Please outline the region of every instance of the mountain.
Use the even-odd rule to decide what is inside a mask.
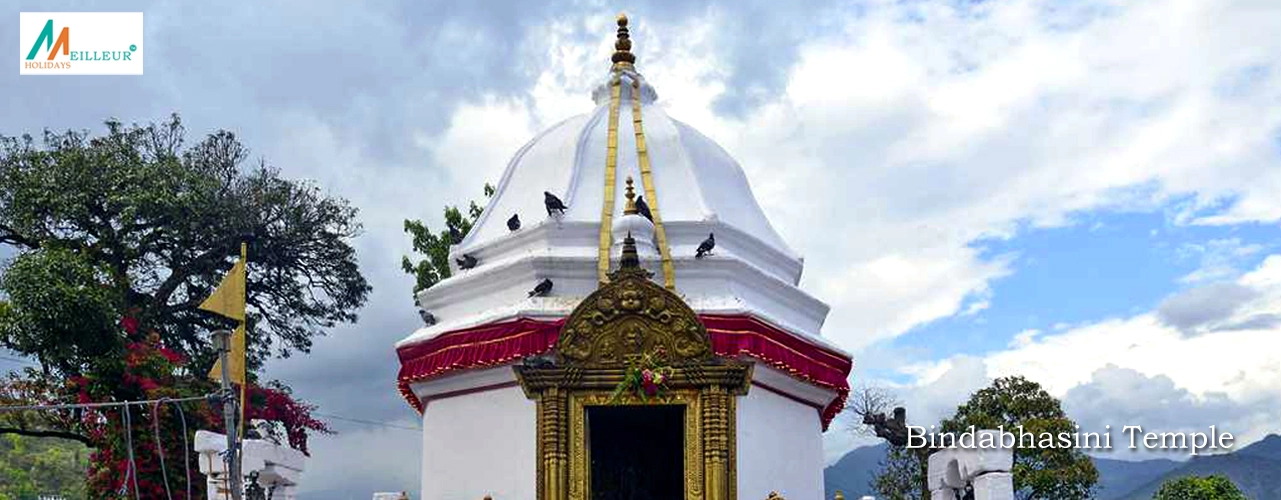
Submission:
[[[1194,457],[1180,466],[1156,478],[1133,490],[1123,498],[1127,500],[1148,500],[1162,484],[1168,480],[1190,475],[1224,474],[1248,497],[1255,500],[1281,500],[1281,435],[1273,434],[1266,437],[1248,446],[1227,454],[1200,456]]]
[[[1260,457],[1275,460],[1281,460],[1281,435],[1272,434],[1250,445],[1235,452],[1237,454],[1241,454]]]
[[[1156,459],[1140,461],[1127,461],[1103,458],[1093,457],[1094,464],[1099,472],[1099,479],[1097,497],[1101,500],[1119,500],[1124,498],[1132,491],[1167,473],[1180,467],[1184,463],[1165,459]]]
[[[1126,461],[1094,457],[1094,462],[1100,474],[1098,496],[1099,500],[1149,500],[1165,481],[1189,475],[1223,474],[1229,478],[1252,500],[1281,500],[1281,435],[1270,435],[1252,444],[1227,454],[1199,456],[1184,462],[1162,459],[1138,461]],[[835,491],[841,490],[846,498],[855,499],[862,495],[871,495],[869,483],[874,473],[881,468],[881,462],[885,456],[886,444],[853,449],[824,471],[826,498],[833,498]]]
[[[857,499],[864,495],[873,495],[872,490],[869,484],[875,472],[881,469],[881,461],[885,458],[887,445],[883,443],[876,445],[857,448],[843,456],[835,463],[824,470],[825,498],[834,498],[835,491],[842,491],[846,499]]]

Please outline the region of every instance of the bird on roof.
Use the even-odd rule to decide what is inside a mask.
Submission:
[[[521,223],[518,214],[513,214],[506,222],[509,231],[516,231],[520,229]]]
[[[545,278],[537,284],[534,289],[530,291],[528,295],[529,297],[542,296],[546,296],[552,289],[554,284],[552,280],[548,278]]]
[[[644,199],[643,195],[637,197],[635,201],[635,205],[638,214],[653,222],[653,217],[650,208]]]
[[[453,226],[449,226],[448,231],[450,241],[452,245],[457,245],[461,243],[463,239],[463,235],[459,229]]]
[[[701,258],[706,255],[710,255],[715,246],[714,234],[710,233],[709,234],[708,238],[701,242],[696,251],[696,258]]]
[[[478,261],[475,257],[469,254],[464,254],[462,258],[456,259],[454,260],[460,269],[465,270],[473,268],[477,265]]]
[[[544,202],[547,210],[548,216],[552,216],[554,211],[555,211],[562,215],[568,207],[564,204],[562,200],[549,192],[545,191],[545,198]]]
[[[420,316],[420,317],[426,326],[431,326],[437,324],[437,318],[431,313],[421,308],[417,310]]]

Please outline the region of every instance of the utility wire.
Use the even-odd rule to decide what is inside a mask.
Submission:
[[[160,403],[156,403],[151,406],[152,410],[152,425],[154,433],[153,435],[157,449],[157,453],[159,460],[160,470],[167,500],[173,500],[168,477],[164,452],[163,448],[164,444],[161,439],[159,426],[160,416]]]
[[[25,359],[18,358],[6,356],[0,356],[0,360],[10,361],[11,362],[33,366],[39,366],[39,364]]]
[[[420,427],[398,426],[394,423],[371,421],[364,421],[364,419],[347,417],[342,417],[342,415],[335,415],[330,413],[310,412],[317,417],[320,417],[336,419],[336,421],[342,421],[360,423],[366,424],[366,426],[375,426],[391,428],[405,429],[405,431],[424,432]]]
[[[124,422],[128,462],[128,473],[132,481],[134,492],[135,500],[140,500],[140,491],[138,486],[137,471],[136,463],[133,451],[131,418],[128,404],[123,406],[123,420]]]
[[[188,431],[186,418],[181,404],[176,404],[172,405],[177,409],[182,425],[183,434],[184,462],[186,493],[185,500],[191,500],[191,485],[190,462],[190,455],[191,449],[188,440]]]
[[[33,405],[0,406],[0,413],[21,411],[40,410],[56,410],[113,407],[126,407],[136,405],[147,405],[160,402],[166,402],[177,403],[194,401],[209,400],[217,398],[218,394],[209,394],[211,395],[193,397],[179,398],[166,398],[147,400],[112,402],[65,404]]]

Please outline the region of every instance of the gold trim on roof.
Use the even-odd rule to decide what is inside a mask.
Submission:
[[[675,290],[674,273],[674,267],[662,219],[646,142],[643,127],[642,112],[640,96],[641,90],[639,80],[633,80],[632,91],[633,122],[639,167],[643,186],[655,229],[655,236],[660,254],[664,285],[669,290]]]
[[[610,263],[610,248],[612,244],[612,219],[615,202],[616,170],[617,166],[618,132],[619,111],[621,98],[621,76],[615,73],[612,77],[611,86],[611,94],[608,123],[607,145],[604,186],[598,254],[598,282],[602,284],[607,283]]]

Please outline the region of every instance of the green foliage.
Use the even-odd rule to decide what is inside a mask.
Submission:
[[[406,273],[414,276],[416,280],[414,293],[426,289],[451,276],[449,257],[449,247],[455,243],[451,237],[451,232],[458,234],[459,238],[465,237],[482,214],[483,208],[474,201],[470,201],[466,215],[455,206],[446,206],[444,210],[445,229],[434,233],[420,220],[405,219],[404,224],[404,232],[411,234],[413,251],[423,255],[423,259],[416,262],[412,261],[409,256],[402,257],[402,268]],[[496,191],[490,184],[486,183],[483,188],[484,196],[489,199]]]
[[[40,495],[59,495],[69,500],[86,498],[84,478],[86,473],[88,449],[80,443],[58,439],[29,437],[16,435],[0,435],[0,479],[0,500],[34,500]]]
[[[1222,475],[1210,475],[1208,476],[1188,476],[1167,481],[1163,484],[1154,496],[1152,500],[1248,500],[1245,494],[1241,492],[1231,480]]]
[[[33,250],[16,256],[0,278],[0,288],[9,299],[0,308],[0,340],[6,347],[21,352],[38,354],[41,360],[56,371],[65,373],[78,371],[84,361],[111,354],[119,347],[116,323],[119,319],[118,307],[121,297],[107,280],[108,272],[102,265],[90,261],[81,254],[63,248],[51,247]]]
[[[922,462],[923,453],[918,450],[895,446],[889,446],[880,471],[872,479],[869,486],[876,492],[879,498],[886,500],[923,500],[928,498],[928,493],[925,489],[925,478],[926,464]]]
[[[1009,433],[1021,424],[1025,431],[1038,435],[1043,432],[1075,432],[1075,423],[1067,417],[1058,400],[1051,396],[1036,383],[1019,376],[997,378],[991,385],[972,394],[968,401],[960,406],[952,417],[944,420],[939,427],[941,432],[960,433],[973,426],[977,429],[996,429],[1001,425]],[[1089,457],[1079,450],[1058,448],[1015,448],[1012,473],[1016,497],[1023,499],[1082,500],[1091,498],[1098,479],[1098,473]],[[922,450],[907,450],[891,446],[886,458],[886,468],[874,478],[873,485],[882,497],[889,499],[913,499],[928,497],[928,492],[924,490],[927,464]]]
[[[0,137],[0,245],[8,245],[15,256],[5,264],[0,279],[0,346],[37,359],[41,367],[0,379],[0,404],[119,401],[207,394],[213,387],[205,376],[215,357],[208,332],[231,325],[227,319],[197,309],[240,255],[241,243],[248,243],[249,271],[247,283],[250,382],[267,357],[308,351],[314,338],[340,322],[354,322],[371,289],[359,270],[351,240],[361,232],[354,207],[307,182],[286,179],[264,163],[242,169],[249,153],[232,132],[218,131],[187,147],[185,131],[176,115],[163,123],[131,126],[108,120],[104,135],[92,136],[86,131],[46,132],[39,143],[30,136]],[[112,498],[121,491],[123,450],[120,410],[107,409],[0,413],[0,435],[52,436],[93,446],[89,488],[92,498]],[[145,438],[158,427],[163,436],[178,437],[164,442],[164,453],[175,458],[182,452],[180,423],[169,406],[135,410],[133,424],[140,491],[145,498],[162,498],[165,474],[160,472],[157,443]],[[305,450],[305,432],[328,430],[310,416],[311,406],[290,399],[286,388],[252,388],[248,414],[283,424],[291,444]],[[189,418],[190,428],[217,428],[218,420]],[[194,402],[191,417],[208,406]],[[170,457],[169,467],[182,461]]]
[[[284,356],[311,348],[311,338],[340,322],[353,322],[370,289],[359,270],[350,240],[361,232],[355,209],[344,200],[325,195],[313,184],[280,178],[279,171],[262,163],[248,169],[241,167],[250,154],[232,132],[218,131],[185,148],[185,131],[176,115],[164,123],[128,126],[108,120],[106,135],[92,136],[87,132],[46,132],[39,143],[30,136],[0,138],[0,243],[13,247],[19,255],[5,270],[3,290],[12,300],[0,315],[0,345],[40,359],[44,368],[66,375],[80,374],[94,357],[123,343],[108,326],[126,315],[139,320],[138,332],[159,334],[165,344],[193,361],[195,370],[207,369],[214,361],[207,331],[228,326],[227,320],[196,309],[238,257],[241,241],[249,242],[250,366],[256,368],[271,354]],[[84,314],[80,318],[66,315],[72,309]]]
[[[942,422],[941,431],[959,433],[974,425],[975,429],[995,429],[1001,425],[1009,432],[1021,424],[1025,431],[1032,434],[1074,432],[1076,424],[1064,413],[1058,400],[1050,395],[1038,384],[1019,376],[997,378],[991,386],[978,391],[964,404],[959,407],[953,417]],[[1091,498],[1093,489],[1098,480],[1098,473],[1089,457],[1079,450],[1058,448],[1015,448],[1013,471],[1015,493],[1021,498],[1072,500]]]

